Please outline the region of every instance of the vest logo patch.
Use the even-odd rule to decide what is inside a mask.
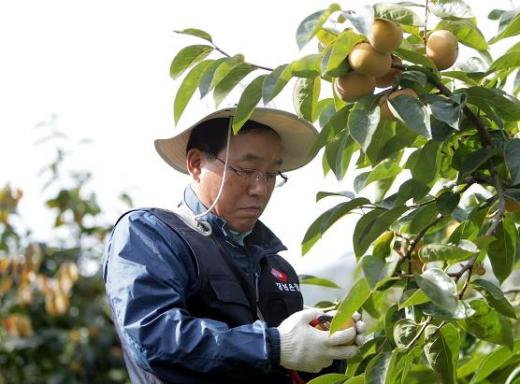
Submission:
[[[300,292],[300,289],[298,284],[294,283],[282,283],[276,282],[275,284],[278,289],[278,290],[288,292]]]
[[[288,279],[287,275],[285,273],[274,268],[271,268],[271,274],[277,279],[283,283],[286,283]]]

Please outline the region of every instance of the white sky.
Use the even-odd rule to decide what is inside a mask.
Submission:
[[[168,73],[171,60],[181,47],[203,41],[173,33],[172,29],[201,28],[210,33],[217,45],[231,54],[244,53],[248,62],[273,67],[300,57],[294,37],[297,26],[304,17],[332,3],[324,0],[203,1],[68,0],[28,1],[20,0],[0,2],[0,95],[1,111],[0,184],[9,181],[26,192],[21,210],[25,225],[34,229],[37,237],[47,237],[51,219],[43,208],[38,171],[54,157],[53,145],[35,147],[34,142],[43,136],[43,130],[34,129],[35,124],[56,115],[55,128],[67,134],[71,140],[68,146],[73,152],[70,161],[71,168],[93,171],[93,187],[112,219],[116,219],[116,197],[122,190],[130,193],[136,206],[174,207],[187,183],[186,176],[177,174],[160,159],[153,147],[154,138],[171,136],[174,131],[172,112],[173,96],[179,83],[170,79]],[[307,228],[316,217],[337,200],[314,204],[315,195],[318,190],[351,190],[352,176],[338,184],[332,177],[322,178],[320,156],[305,168],[291,173],[289,183],[274,194],[262,220],[272,228],[290,249],[287,257],[304,272],[318,271],[351,249],[353,221],[345,220],[330,231],[301,262],[300,243]],[[480,28],[488,38],[496,33],[496,24],[488,22],[487,15],[492,8],[511,9],[512,1],[496,0],[492,2],[468,1],[477,13]],[[70,145],[84,138],[92,138],[93,144],[80,146]],[[279,107],[292,109],[291,100],[275,100]],[[344,8],[361,1],[341,3]],[[311,42],[308,49],[314,49],[317,43]]]

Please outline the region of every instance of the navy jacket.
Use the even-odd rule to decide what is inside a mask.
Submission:
[[[108,298],[113,311],[117,329],[125,347],[130,350],[131,358],[138,366],[165,382],[180,383],[206,383],[220,382],[216,378],[228,377],[227,383],[254,382],[256,378],[276,377],[278,383],[281,369],[279,365],[280,342],[276,324],[269,324],[261,320],[239,325],[194,315],[189,311],[189,294],[196,289],[198,282],[197,265],[189,248],[183,239],[150,211],[136,210],[122,216],[114,228],[106,249],[103,268]],[[260,265],[263,259],[275,255],[286,248],[272,232],[259,221],[255,227],[245,238],[238,237],[231,232],[222,218],[209,214],[204,217],[211,225],[216,238],[253,285],[257,282]],[[195,213],[203,212],[204,208],[190,187],[185,190],[184,203]],[[293,284],[288,289],[302,303],[298,287]],[[301,309],[301,304],[292,307],[284,316]],[[297,276],[289,265],[291,276]]]

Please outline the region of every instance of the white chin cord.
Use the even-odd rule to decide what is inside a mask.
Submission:
[[[226,148],[225,154],[224,169],[223,174],[218,192],[216,197],[212,204],[204,211],[198,214],[194,215],[192,211],[188,208],[178,212],[185,223],[202,234],[206,236],[211,235],[212,231],[211,226],[206,220],[202,220],[201,218],[211,212],[216,205],[222,193],[227,174],[228,166],[229,151],[230,145],[233,116],[231,116],[229,120],[227,135]]]

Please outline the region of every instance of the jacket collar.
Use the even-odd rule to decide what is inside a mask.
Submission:
[[[211,225],[213,230],[217,230],[218,234],[228,241],[232,241],[241,245],[259,247],[264,250],[276,253],[287,249],[276,235],[266,226],[259,220],[257,222],[252,230],[246,233],[233,234],[226,221],[226,220],[210,212],[202,216],[202,219],[206,221]],[[199,214],[207,210],[207,209],[199,199],[192,187],[189,184],[185,189],[183,199],[179,206],[185,205],[188,208],[195,214]],[[243,244],[239,243],[242,238]]]

